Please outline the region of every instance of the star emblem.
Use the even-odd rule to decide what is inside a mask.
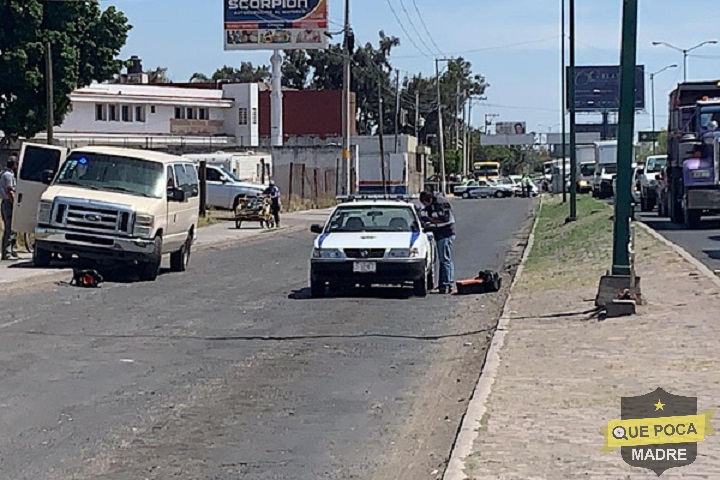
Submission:
[[[663,410],[664,410],[664,408],[665,404],[664,404],[659,400],[657,401],[659,402],[653,405],[656,407],[656,411]]]

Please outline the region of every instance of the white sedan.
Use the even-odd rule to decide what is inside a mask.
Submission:
[[[310,230],[318,235],[314,242],[310,263],[309,282],[312,297],[323,297],[327,287],[386,285],[401,285],[412,284],[416,295],[423,297],[435,286],[437,257],[436,246],[432,233],[424,231],[416,208],[413,204],[398,200],[366,200],[346,202],[337,206],[324,225],[313,225]]]

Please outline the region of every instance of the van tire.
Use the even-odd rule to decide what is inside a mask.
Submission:
[[[138,274],[142,282],[143,281],[155,281],[159,274],[162,256],[162,237],[156,236],[154,242],[154,251],[152,259],[139,264],[139,269]]]
[[[170,259],[170,265],[171,271],[176,272],[186,272],[190,259],[192,248],[192,233],[189,233],[186,241],[183,245],[180,250],[172,253]]]
[[[52,253],[48,250],[40,248],[36,245],[33,251],[33,263],[35,267],[44,268],[48,267],[50,265],[52,257]]]

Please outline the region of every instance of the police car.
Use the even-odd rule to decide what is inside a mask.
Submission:
[[[311,294],[315,298],[324,296],[328,287],[387,285],[413,285],[415,295],[423,297],[434,287],[436,280],[437,249],[432,233],[425,231],[415,206],[405,198],[392,199],[362,197],[349,199],[335,208],[324,225],[311,225],[311,232],[318,234],[311,254],[309,279]]]

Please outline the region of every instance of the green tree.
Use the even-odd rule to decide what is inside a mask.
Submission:
[[[112,6],[102,11],[97,0],[80,1],[0,0],[0,79],[0,128],[5,134],[6,140],[22,137],[30,138],[47,128],[47,118],[45,76],[45,42],[50,42],[52,48],[54,108],[53,125],[60,125],[71,106],[69,95],[73,90],[90,84],[94,81],[108,81],[122,69],[123,63],[116,58],[126,41],[131,28],[125,15]]]
[[[282,79],[284,87],[300,90],[305,89],[308,83],[308,77],[311,69],[307,52],[303,50],[289,50],[284,52],[285,54],[284,61],[282,67],[283,78]]]
[[[216,70],[210,78],[214,81],[223,81],[235,83],[252,83],[265,82],[269,81],[272,75],[268,66],[255,66],[250,62],[242,62],[239,69],[232,67],[226,65]]]
[[[209,77],[203,73],[199,72],[196,72],[190,77],[189,82],[192,83],[203,83],[211,81]]]

